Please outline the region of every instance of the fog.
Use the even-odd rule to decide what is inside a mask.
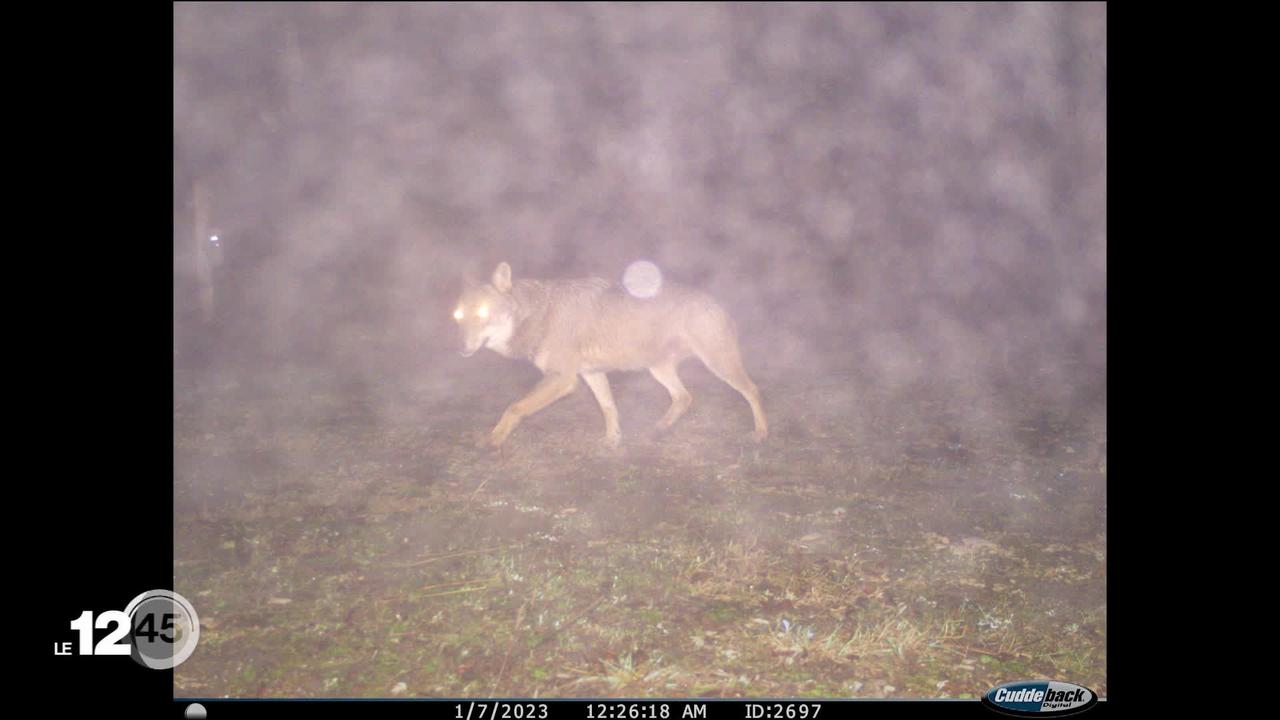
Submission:
[[[406,381],[446,390],[452,380],[433,375],[433,359],[457,350],[450,305],[464,271],[486,277],[498,260],[509,260],[517,278],[599,276],[617,281],[630,261],[650,258],[669,277],[710,290],[738,321],[749,367],[763,376],[818,377],[853,368],[861,385],[894,387],[929,378],[1032,385],[1050,401],[1064,402],[1106,383],[1106,8],[1099,4],[690,4],[665,4],[176,5],[174,29],[175,364],[180,373],[219,365],[243,373],[288,362],[331,369],[349,378]],[[211,276],[217,305],[207,322],[199,314],[191,196],[196,181],[206,183],[225,255]]]
[[[211,623],[200,648],[175,674],[175,696],[979,696],[1017,668],[1106,691],[1106,7],[1102,4],[176,4],[174,14],[174,301],[175,585]],[[465,277],[484,280],[505,260],[518,280],[599,277],[615,282],[638,260],[654,262],[664,279],[708,290],[735,320],[744,362],[768,416],[769,439],[757,446],[747,402],[692,359],[680,368],[693,406],[668,432],[646,432],[672,401],[649,373],[613,373],[622,447],[602,446],[601,414],[586,387],[525,419],[498,453],[474,447],[539,378],[533,365],[485,350],[467,358],[454,314]]]

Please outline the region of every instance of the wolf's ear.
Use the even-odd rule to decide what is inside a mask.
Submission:
[[[499,264],[494,271],[491,280],[492,283],[497,290],[504,293],[509,292],[512,286],[511,275],[511,269],[508,263],[504,261]]]

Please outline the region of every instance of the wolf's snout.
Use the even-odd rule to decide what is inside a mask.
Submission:
[[[484,338],[479,338],[473,339],[464,337],[462,349],[459,351],[461,356],[466,357],[470,357],[473,355],[484,346]]]

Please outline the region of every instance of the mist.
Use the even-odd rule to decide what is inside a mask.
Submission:
[[[464,267],[484,273],[505,258],[520,277],[620,276],[627,263],[642,258],[725,299],[751,337],[764,337],[778,365],[819,376],[831,364],[855,364],[890,382],[902,374],[957,371],[999,376],[1064,356],[1105,368],[1105,8],[1094,5],[377,5],[179,5],[175,13],[175,220],[194,178],[209,178],[229,251],[219,277],[221,354],[342,363],[365,351],[410,372],[423,354],[449,344],[448,305]],[[331,345],[346,330],[368,332],[368,345],[339,351]],[[189,233],[176,231],[175,257],[190,251]],[[189,288],[176,281],[175,306],[189,305]]]
[[[1106,6],[1094,3],[956,4],[208,4],[178,3],[174,12],[174,347],[178,514],[199,506],[204,519],[242,513],[257,493],[283,493],[297,475],[324,507],[361,508],[389,476],[423,487],[452,487],[472,503],[492,492],[521,494],[519,478],[534,473],[541,503],[592,512],[585,484],[622,467],[669,467],[662,489],[715,481],[724,472],[746,484],[802,477],[846,489],[920,458],[922,438],[940,436],[939,473],[989,461],[1015,470],[981,478],[1025,495],[1066,467],[1049,457],[1090,458],[1091,500],[1104,502],[1106,407]],[[698,411],[679,457],[646,444],[617,459],[564,460],[541,476],[521,465],[562,423],[575,430],[558,454],[599,433],[599,414],[585,389],[542,412],[512,435],[516,457],[487,458],[469,447],[539,377],[534,367],[487,353],[463,360],[452,312],[465,275],[485,280],[501,260],[520,278],[601,277],[616,283],[635,260],[651,260],[667,278],[711,292],[735,318],[747,367],[762,390],[777,446],[820,459],[825,476],[791,457],[738,473],[736,440],[749,430],[745,404],[694,363],[685,370]],[[662,389],[643,375],[614,376],[626,444],[667,402]],[[988,531],[1039,532],[1031,513],[973,525],[954,518],[952,539]],[[403,449],[394,459],[360,450],[340,461],[325,453],[376,434],[369,447]],[[291,687],[279,693],[388,694],[391,682],[364,688]],[[468,689],[464,672],[457,684],[410,686],[410,692],[487,692],[489,679]],[[1097,516],[1070,515],[1062,532],[1105,533]],[[821,504],[842,522],[855,508],[833,496]],[[610,538],[605,524],[579,530],[583,543]],[[515,681],[516,663],[508,657],[492,686]],[[774,508],[750,506],[746,520],[768,523]],[[749,523],[724,535],[738,544],[753,536]],[[960,485],[930,492],[951,499],[974,490]],[[806,537],[828,526],[810,519],[794,531]],[[316,478],[345,467],[336,485]]]

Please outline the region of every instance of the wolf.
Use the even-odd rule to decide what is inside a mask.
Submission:
[[[702,291],[665,283],[653,297],[637,297],[603,279],[550,280],[514,279],[508,262],[500,262],[487,283],[469,283],[459,297],[452,315],[461,333],[461,355],[468,358],[484,347],[505,357],[529,359],[544,375],[528,394],[507,407],[496,426],[477,445],[500,447],[523,419],[575,391],[580,376],[593,393],[605,419],[605,445],[615,449],[622,439],[618,416],[607,376],[607,372],[646,370],[670,393],[671,405],[656,425],[659,430],[670,428],[689,408],[693,399],[676,372],[681,361],[696,356],[714,374],[744,396],[753,414],[755,442],[764,442],[769,432],[759,392],[743,365],[734,323],[719,303]]]

